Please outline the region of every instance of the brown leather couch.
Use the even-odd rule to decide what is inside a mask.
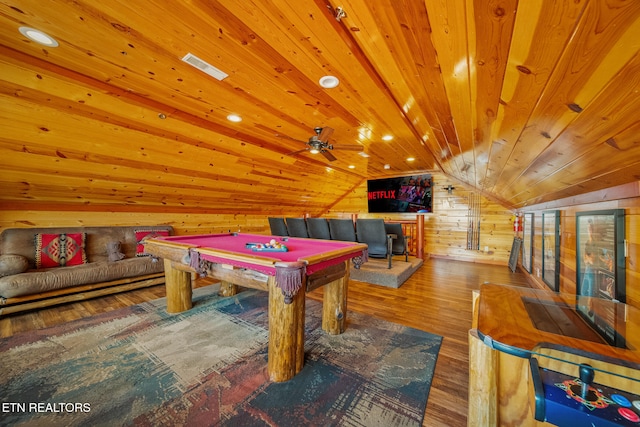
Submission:
[[[0,315],[31,309],[159,284],[164,282],[164,269],[162,260],[140,253],[143,249],[139,239],[146,235],[160,233],[173,234],[172,226],[115,226],[111,227],[14,228],[3,230],[0,236]],[[37,243],[36,235],[72,235],[78,233],[85,233],[85,263],[78,265],[37,268],[36,252]]]

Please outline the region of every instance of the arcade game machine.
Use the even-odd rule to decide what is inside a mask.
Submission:
[[[630,426],[640,427],[640,309],[611,300],[550,292],[543,290],[485,283],[474,295],[474,322],[469,334],[470,377],[468,426],[595,426],[599,427]]]

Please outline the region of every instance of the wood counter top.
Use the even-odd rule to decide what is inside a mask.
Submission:
[[[506,352],[525,357],[529,354],[544,355],[549,348],[556,349],[569,353],[586,355],[592,358],[640,370],[640,309],[621,303],[602,299],[555,293],[550,291],[494,284],[482,284],[480,291],[478,310],[477,329],[479,337],[495,348]]]

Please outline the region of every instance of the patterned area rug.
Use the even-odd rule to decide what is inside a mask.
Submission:
[[[307,298],[305,354],[305,365],[301,373],[285,383],[270,382],[267,372],[267,292],[244,290],[235,297],[218,298],[216,285],[195,289],[193,310],[176,315],[167,315],[162,299],[43,330],[14,336],[0,342],[0,359],[3,367],[0,382],[1,425],[94,426],[132,425],[151,426],[421,426],[441,340],[438,336],[349,311],[346,333],[334,337],[321,330],[322,304]]]

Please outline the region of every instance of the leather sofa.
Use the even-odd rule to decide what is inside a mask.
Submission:
[[[0,236],[0,315],[129,290],[164,283],[164,262],[144,253],[144,245],[140,243],[145,238],[156,235],[170,235],[174,233],[171,226],[114,226],[108,227],[15,228],[3,230]]]

